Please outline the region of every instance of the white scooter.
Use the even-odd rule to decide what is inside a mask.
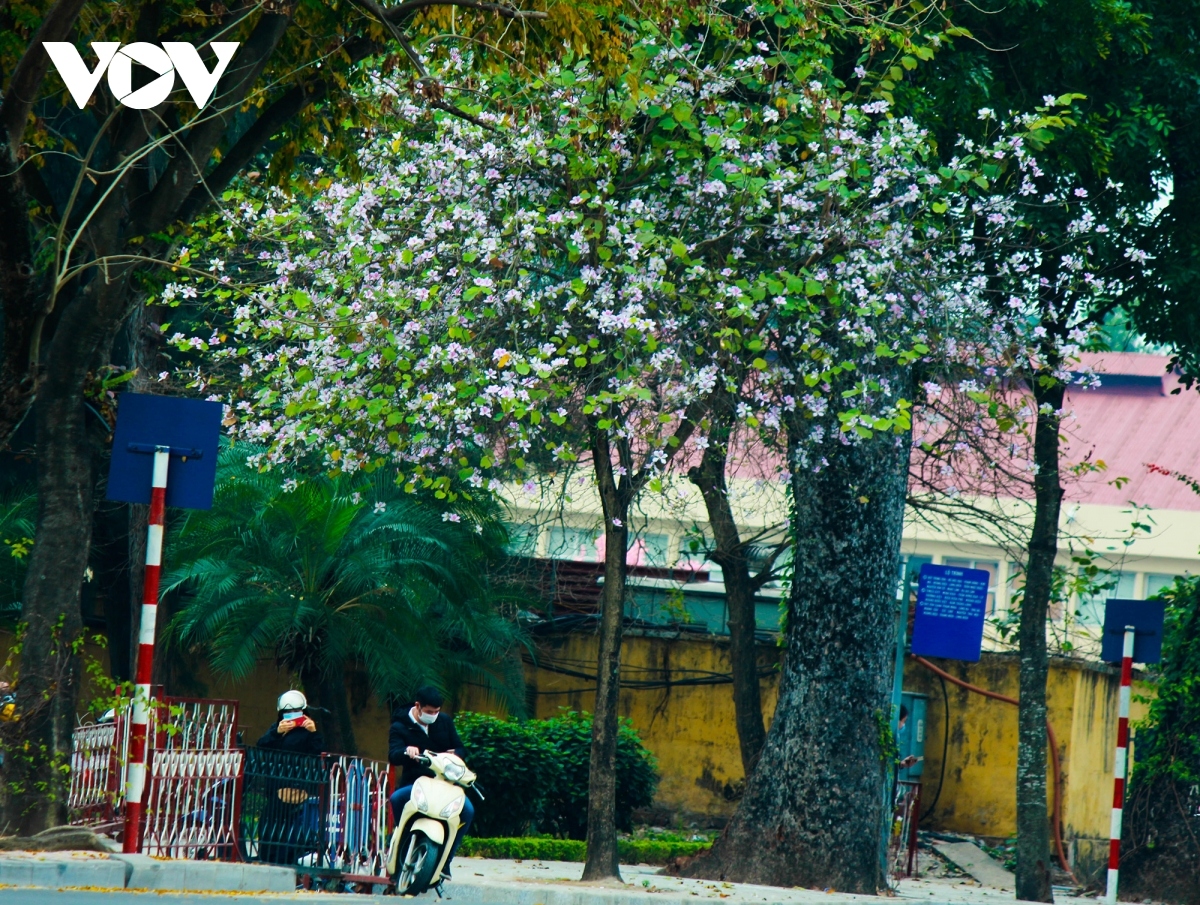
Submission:
[[[477,777],[456,754],[450,753],[435,753],[427,751],[415,759],[434,773],[435,777],[419,777],[414,784],[411,797],[403,809],[391,838],[386,865],[397,895],[420,895],[432,887],[440,892],[441,874],[461,827],[460,815],[465,802],[465,789],[472,787]]]

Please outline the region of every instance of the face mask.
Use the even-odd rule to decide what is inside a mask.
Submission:
[[[299,719],[303,716],[303,711],[288,711],[283,713],[282,719],[286,721],[291,721]]]
[[[427,714],[422,712],[418,714],[419,721],[426,725],[433,725],[437,719],[438,714]]]

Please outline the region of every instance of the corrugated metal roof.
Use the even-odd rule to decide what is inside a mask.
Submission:
[[[1085,356],[1083,363],[1101,376],[1100,389],[1070,389],[1067,407],[1075,417],[1065,428],[1068,464],[1089,459],[1106,463],[1104,471],[1065,483],[1066,499],[1076,502],[1118,506],[1134,502],[1157,509],[1200,510],[1200,495],[1173,477],[1150,469],[1150,465],[1200,478],[1200,391],[1182,388],[1175,375],[1166,373],[1168,357],[1133,353],[1098,353]],[[1116,478],[1128,478],[1128,482],[1116,487]]]

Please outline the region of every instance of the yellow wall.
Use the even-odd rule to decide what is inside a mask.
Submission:
[[[1017,707],[988,699],[947,682],[946,695],[949,702],[949,744],[944,748],[946,733],[946,706],[939,678],[911,659],[906,665],[905,688],[929,695],[928,728],[923,798],[927,807],[938,796],[931,816],[934,825],[945,829],[988,836],[1015,835],[1015,792]],[[1118,671],[1099,665],[1056,659],[1052,664],[1047,691],[1050,723],[1056,734],[1063,772],[1063,822],[1065,837],[1107,837],[1111,810],[1113,749],[1115,745]],[[985,654],[978,665],[942,660],[936,665],[972,684],[1013,697],[1018,697],[1018,662],[1015,655]],[[1131,713],[1135,721],[1145,715],[1146,705],[1134,701]],[[1135,696],[1151,691],[1144,684],[1136,683]],[[944,778],[939,796],[943,749],[946,753]]]
[[[666,687],[643,689],[622,688],[620,699],[621,714],[630,718],[658,760],[661,777],[657,801],[664,809],[694,820],[732,815],[743,776],[729,684],[674,684],[681,680],[695,682],[729,674],[728,642],[710,637],[697,639],[627,636],[622,649],[622,682],[655,682]],[[594,701],[594,682],[544,668],[528,667],[526,676],[536,702],[536,717],[556,716],[560,708],[591,711]],[[539,639],[538,659],[548,666],[555,664],[594,676],[596,669],[596,636],[583,633]],[[763,681],[764,712],[771,715],[775,706],[775,679]],[[760,666],[777,662],[779,650],[771,645],[760,648]]]

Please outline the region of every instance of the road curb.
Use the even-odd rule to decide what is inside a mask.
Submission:
[[[262,865],[208,861],[160,860],[144,855],[116,854],[84,857],[76,853],[18,853],[0,855],[0,884],[21,887],[117,889],[160,891],[205,892],[294,893],[296,886],[296,871],[290,868]]]
[[[124,866],[105,857],[69,858],[37,853],[6,853],[0,860],[0,885],[44,887],[54,888],[81,887],[120,889],[125,886],[125,871]]]

